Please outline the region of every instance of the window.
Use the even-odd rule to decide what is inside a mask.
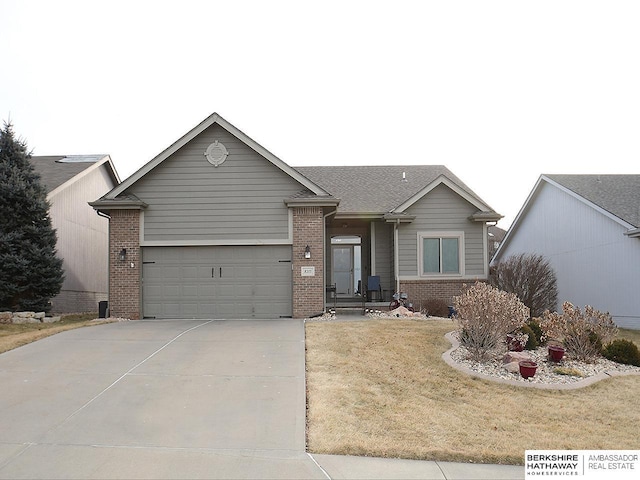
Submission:
[[[423,233],[418,236],[420,259],[420,275],[424,276],[435,275],[461,275],[463,270],[462,266],[463,258],[462,253],[463,237],[463,233],[453,232],[444,234],[431,234]]]

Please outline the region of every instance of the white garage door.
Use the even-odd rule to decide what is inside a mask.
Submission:
[[[275,318],[292,316],[291,246],[233,246],[197,247],[143,247],[143,269],[142,290],[143,316],[147,318]]]

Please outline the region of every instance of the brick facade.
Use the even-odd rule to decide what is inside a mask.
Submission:
[[[432,299],[442,299],[449,305],[453,305],[453,297],[460,295],[465,285],[469,286],[476,282],[472,280],[430,280],[426,281],[420,280],[404,281],[400,281],[400,291],[407,293],[409,300],[413,303],[416,308],[420,308],[422,302]]]
[[[140,210],[114,210],[110,213],[109,272],[109,304],[110,316],[132,319],[140,319],[141,273],[140,224]],[[126,248],[126,261],[120,260],[120,252]]]
[[[293,207],[293,214],[293,318],[304,318],[324,312],[324,238],[323,211],[321,207]],[[314,276],[302,276],[302,267],[315,267]],[[308,244],[311,252],[311,259],[305,259],[305,249]]]

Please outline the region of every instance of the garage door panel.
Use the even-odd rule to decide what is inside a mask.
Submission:
[[[165,318],[250,318],[291,316],[292,310],[291,246],[225,246],[221,247],[147,247],[143,249],[143,314],[148,317]]]

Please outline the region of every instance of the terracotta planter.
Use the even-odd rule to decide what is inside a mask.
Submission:
[[[548,348],[549,357],[550,357],[552,361],[557,362],[561,361],[565,353],[565,348],[561,346],[555,345],[550,345]]]
[[[536,362],[529,360],[521,360],[519,363],[519,368],[521,376],[526,379],[534,376],[536,372],[538,365]]]

